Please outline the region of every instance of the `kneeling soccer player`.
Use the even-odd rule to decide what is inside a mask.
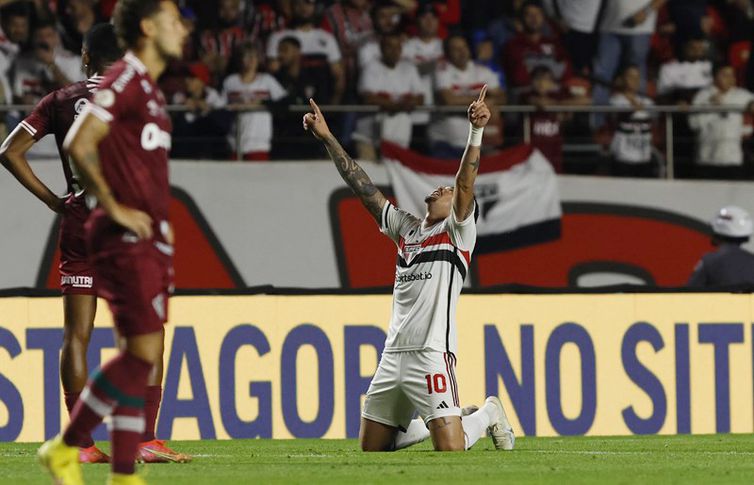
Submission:
[[[491,115],[485,101],[486,85],[469,107],[470,135],[453,187],[439,187],[425,198],[427,213],[422,220],[393,206],[375,186],[359,165],[351,159],[332,134],[321,111],[314,101],[310,101],[313,112],[305,114],[303,126],[322,141],[341,175],[380,226],[381,231],[395,242],[398,248],[392,317],[383,355],[369,389],[362,414],[360,440],[363,451],[389,451],[401,449],[431,437],[436,451],[458,451],[468,449],[489,431],[496,449],[513,449],[515,438],[500,400],[492,395],[479,410],[462,418],[455,375],[457,339],[456,328],[456,305],[469,267],[470,259],[476,240],[476,205],[474,199],[474,184],[479,168],[482,133]],[[417,410],[423,419],[411,420]]]

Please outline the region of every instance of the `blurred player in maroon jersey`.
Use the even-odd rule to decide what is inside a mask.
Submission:
[[[165,100],[156,83],[169,59],[180,58],[187,33],[175,4],[166,0],[120,0],[115,8],[113,23],[121,44],[130,50],[110,68],[95,95],[71,128],[64,143],[87,191],[98,202],[86,224],[88,255],[94,266],[98,293],[108,301],[118,333],[124,340],[120,353],[92,375],[74,408],[70,423],[62,434],[43,444],[39,451],[40,459],[58,483],[83,483],[75,445],[106,417],[110,418],[112,450],[112,471],[109,484],[139,484],[145,482],[134,473],[134,463],[142,436],[146,429],[144,411],[149,375],[162,357],[168,295],[172,277],[173,236],[168,219],[169,199],[168,158],[171,142],[171,123],[165,108]]]
[[[84,224],[89,214],[83,189],[62,147],[66,134],[97,88],[107,67],[124,54],[118,46],[113,27],[105,23],[94,26],[85,37],[82,50],[82,60],[88,79],[54,91],[41,100],[30,115],[19,124],[0,147],[0,159],[5,167],[33,194],[62,217],[59,242],[61,253],[60,273],[64,304],[64,332],[60,370],[66,406],[70,413],[88,377],[86,353],[96,310],[96,283],[93,270],[87,259],[84,235]],[[60,198],[35,176],[26,159],[26,153],[37,141],[52,133],[56,139],[66,181],[66,196]],[[90,435],[86,435],[78,444],[80,461],[86,463],[103,463],[109,461],[107,456],[96,447]]]
[[[63,141],[70,127],[89,101],[103,78],[100,74],[123,55],[111,24],[102,23],[94,26],[85,37],[82,52],[82,58],[88,79],[62,88],[46,96],[9,136],[0,149],[0,160],[22,184],[47,205],[62,216],[60,236],[61,262],[61,287],[64,297],[64,334],[60,369],[66,407],[70,413],[87,381],[88,373],[86,354],[96,310],[96,281],[93,269],[86,255],[86,243],[84,235],[84,224],[89,215],[84,192],[67,155],[62,150]],[[151,373],[145,401],[146,428],[139,447],[138,460],[148,462],[186,461],[188,456],[169,450],[162,441],[155,438],[155,424],[161,398],[162,364],[161,359]],[[54,134],[57,143],[67,184],[67,194],[63,199],[57,196],[34,175],[25,157],[32,145],[48,134]],[[109,458],[96,447],[90,435],[86,435],[78,444],[81,463],[107,463]]]

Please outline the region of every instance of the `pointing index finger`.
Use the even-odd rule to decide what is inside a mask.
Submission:
[[[320,109],[313,99],[314,98],[310,98],[309,101],[309,103],[311,107],[316,115],[319,116],[322,114]]]
[[[478,100],[478,102],[484,102],[488,87],[486,83],[482,88],[479,95]]]

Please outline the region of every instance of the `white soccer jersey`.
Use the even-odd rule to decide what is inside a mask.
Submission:
[[[470,61],[462,71],[449,62],[442,62],[438,65],[435,76],[435,92],[447,89],[457,95],[468,96],[477,96],[483,85],[487,84],[489,89],[500,88],[499,77],[487,67]],[[468,128],[468,120],[466,115],[437,115],[430,126],[429,137],[434,142],[444,142],[460,148],[464,147],[467,140]]]
[[[470,259],[476,240],[476,228],[473,212],[465,221],[457,221],[454,214],[431,227],[424,227],[422,220],[394,206],[387,202],[382,210],[381,231],[396,243],[398,251],[393,297],[393,311],[384,351],[389,352],[415,351],[428,349],[444,352],[455,353],[457,348],[456,319],[456,305],[469,269]]]
[[[246,103],[254,101],[276,101],[287,95],[286,91],[273,76],[266,73],[258,73],[252,83],[245,83],[239,74],[234,74],[227,77],[223,84],[223,101],[229,104],[238,103]],[[227,138],[234,150],[238,150],[242,153],[259,152],[266,152],[270,150],[273,131],[272,126],[272,114],[268,111],[256,111],[239,114],[238,120],[241,137],[240,141],[241,147],[236,147],[235,129],[231,130],[231,134]]]
[[[403,47],[402,57],[418,65],[425,63],[435,62],[443,58],[443,51],[442,40],[437,37],[433,38],[426,42],[416,36],[408,40]],[[433,72],[421,74],[422,89],[425,105],[430,106],[434,106],[433,76]],[[416,124],[427,124],[430,120],[430,113],[426,112],[416,112],[412,114],[412,121]]]

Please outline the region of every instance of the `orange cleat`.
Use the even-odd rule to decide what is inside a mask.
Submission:
[[[79,462],[87,464],[106,463],[110,462],[108,455],[107,455],[96,447],[96,444],[86,448],[79,448]]]
[[[136,461],[140,463],[166,463],[170,462],[179,463],[186,463],[192,461],[192,456],[177,452],[167,447],[164,440],[155,439],[147,442],[140,443],[137,454]]]

